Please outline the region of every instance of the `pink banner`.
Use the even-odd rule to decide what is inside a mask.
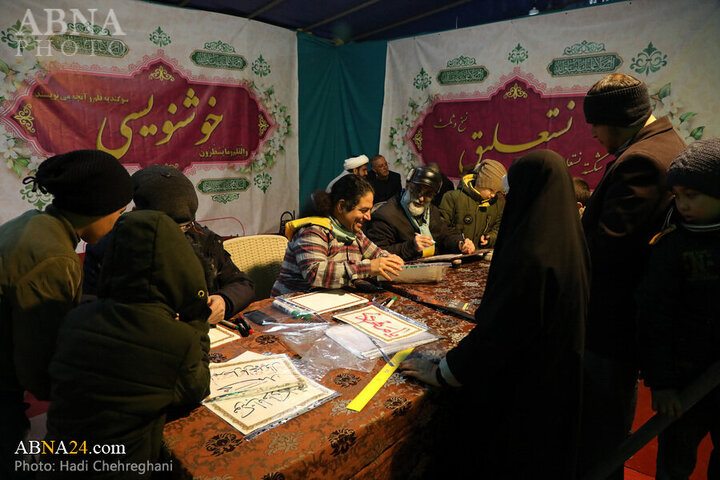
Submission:
[[[34,139],[45,152],[52,154],[77,149],[99,149],[109,152],[126,165],[169,164],[183,170],[196,163],[248,163],[272,128],[271,119],[249,89],[243,86],[210,84],[188,80],[166,62],[156,61],[127,76],[85,72],[53,71],[41,82],[34,86],[27,96],[18,102],[12,114],[28,139]]]
[[[508,81],[488,98],[482,99],[449,98],[437,100],[409,131],[408,141],[422,159],[422,163],[437,162],[448,176],[457,177],[461,172],[468,173],[479,159],[496,159],[508,167],[512,160],[534,149],[549,149],[557,152],[564,157],[572,175],[584,178],[592,187],[599,182],[605,165],[612,157],[607,155],[601,144],[591,137],[589,125],[585,122],[582,107],[583,95],[545,95],[518,77]]]

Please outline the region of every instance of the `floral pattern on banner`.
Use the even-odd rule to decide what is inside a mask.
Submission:
[[[28,90],[35,80],[36,76],[41,77],[48,73],[33,54],[27,53],[18,56],[14,55],[5,57],[10,63],[0,60],[0,107],[11,102],[19,95]],[[0,122],[0,160],[19,179],[35,173],[39,165],[44,159],[31,144],[11,130],[5,124]],[[23,185],[19,191],[21,198],[36,208],[41,209],[51,201],[52,195],[44,194],[38,190],[33,191],[31,185]],[[27,108],[17,113],[16,119],[22,126],[30,131],[34,130],[34,119],[33,112]],[[16,48],[23,50],[32,50],[32,43],[23,44],[23,40],[29,42],[27,34],[20,39],[15,39],[7,32],[3,33],[3,42],[8,43],[10,47],[18,42]]]
[[[432,84],[432,80],[429,74],[425,72],[422,67],[421,70],[416,76],[413,81],[413,84],[416,89],[423,90],[428,88]]]
[[[38,61],[48,65],[58,57],[35,55],[40,40],[18,18],[14,24],[0,24],[0,105],[0,110],[11,105],[18,96],[25,95],[35,82],[32,78],[50,74]],[[256,174],[255,185],[264,193],[268,193],[273,178],[267,173],[286,151],[286,141],[293,133],[291,115],[286,105],[278,98],[275,85],[258,82],[242,81],[244,85],[263,103],[268,120],[260,129],[271,129],[270,136],[264,140],[262,147],[253,154],[249,162],[236,164],[232,167],[237,171]],[[33,143],[26,142],[13,126],[0,121],[0,160],[20,179],[35,172],[39,164],[46,158],[47,154]],[[150,42],[160,48],[173,44],[173,40],[161,26],[154,26],[143,34],[146,42]],[[49,201],[51,197],[34,192],[22,185],[18,191],[20,199],[37,208],[43,208]],[[96,25],[67,23],[68,29],[74,32],[95,35],[111,35],[108,31]],[[261,54],[253,63],[253,71],[261,78],[267,78],[271,72],[270,64]],[[21,118],[14,118],[20,125],[32,132],[33,111],[24,111]],[[227,204],[238,199],[239,195],[217,195],[212,198],[216,203]],[[73,60],[86,60],[79,57]]]
[[[529,58],[528,50],[523,47],[518,43],[516,47],[508,54],[508,61],[509,61],[515,64],[519,64],[523,62]]]
[[[630,69],[639,74],[645,74],[646,76],[650,74],[658,71],[662,68],[667,65],[667,55],[662,53],[662,52],[653,46],[651,41],[648,46],[632,58]]]
[[[667,115],[670,119],[674,128],[687,145],[702,138],[705,126],[694,126],[698,112],[684,111],[683,105],[679,100],[672,92],[671,83],[667,83],[661,87],[655,92],[650,94],[651,101],[654,102],[653,109],[653,115],[657,118]]]
[[[25,51],[33,51],[38,44],[36,36],[30,35],[33,32],[19,20],[16,23],[4,30],[0,31],[0,40],[18,53],[22,54]]]
[[[269,75],[271,72],[271,68],[268,62],[260,55],[252,64],[252,71],[257,75],[263,77]]]
[[[418,159],[417,155],[406,140],[410,131],[423,111],[434,104],[436,97],[429,95],[427,97],[415,99],[410,98],[407,107],[401,117],[395,118],[395,125],[390,128],[388,145],[392,150],[395,155],[396,159],[394,163],[399,168],[401,172],[409,173],[417,164]]]
[[[256,153],[252,161],[249,165],[239,165],[234,168],[240,173],[249,174],[254,171],[259,172],[270,169],[275,165],[278,155],[286,151],[284,145],[286,138],[292,135],[292,125],[291,116],[288,111],[286,106],[280,103],[275,94],[275,90],[273,86],[267,87],[258,83],[250,82],[249,86],[262,101],[266,109],[266,113],[272,116],[275,128],[271,137],[265,141],[263,150]],[[271,183],[271,177],[269,178],[255,179],[255,184],[265,192]]]
[[[163,47],[168,45],[172,42],[171,37],[158,26],[157,29],[150,33],[149,38],[151,42],[159,47]]]
[[[261,173],[256,176],[253,180],[255,185],[264,193],[266,193],[272,183],[272,178],[269,174],[265,173]]]

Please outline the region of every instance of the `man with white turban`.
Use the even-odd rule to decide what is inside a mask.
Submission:
[[[334,183],[342,177],[349,174],[355,174],[361,177],[366,177],[368,173],[367,170],[369,159],[365,154],[349,158],[344,161],[344,171],[336,177],[327,185],[326,190],[329,193]]]

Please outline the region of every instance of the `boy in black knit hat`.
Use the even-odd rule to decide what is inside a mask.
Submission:
[[[680,402],[678,394],[714,363],[720,361],[720,226],[720,139],[696,141],[679,154],[668,169],[668,181],[675,194],[675,205],[668,214],[664,230],[652,240],[652,254],[647,274],[638,292],[638,321],[641,367],[645,382],[652,390],[652,408],[662,414],[679,418],[660,435],[657,459],[657,479],[689,478],[695,466],[697,446],[709,431],[716,442],[720,431],[720,388],[716,388],[688,411]],[[720,478],[720,471],[711,467],[707,478]],[[717,458],[709,463],[717,464]]]
[[[199,204],[194,185],[184,174],[174,167],[165,165],[152,165],[135,172],[131,177],[134,191],[133,200],[137,210],[158,210],[168,215],[179,225],[203,266],[209,293],[208,301],[212,312],[208,320],[212,324],[216,324],[222,320],[230,318],[248,306],[255,299],[255,290],[253,281],[235,266],[228,252],[224,250],[221,237],[211,230],[195,221],[195,216]],[[84,264],[84,274],[83,295],[88,299],[95,295],[107,239],[87,249]]]
[[[63,316],[79,302],[82,279],[82,266],[75,249],[81,238],[89,243],[95,243],[109,231],[132,197],[132,186],[129,174],[116,158],[103,151],[80,150],[54,156],[41,163],[35,177],[26,178],[44,193],[52,194],[54,199],[44,212],[32,209],[0,226],[0,479],[16,478],[22,473],[14,471],[14,461],[23,459],[23,455],[15,453],[29,430],[29,422],[25,415],[24,391],[28,390],[41,400],[49,398],[50,383],[48,365],[54,351],[57,332]]]

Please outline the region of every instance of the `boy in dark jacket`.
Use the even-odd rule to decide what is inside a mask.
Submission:
[[[480,162],[475,169],[474,173],[463,176],[460,183],[459,189],[450,191],[445,194],[439,207],[442,218],[448,225],[461,233],[479,247],[493,247],[498,233],[505,203],[502,181],[503,176],[508,175],[505,167],[498,161],[487,159]]]
[[[85,443],[89,455],[65,455],[59,460],[79,464],[89,459],[87,471],[80,473],[69,468],[58,468],[46,478],[147,478],[153,471],[139,472],[120,467],[114,472],[103,465],[160,464],[161,443],[166,411],[169,407],[196,404],[209,392],[209,352],[207,290],[201,265],[176,223],[163,213],[149,210],[130,212],[119,219],[108,243],[98,288],[99,299],[79,306],[68,314],[58,337],[57,349],[49,367],[52,381],[51,401],[47,422],[48,432],[46,440]],[[125,451],[100,457],[90,454],[94,445],[122,445]]]
[[[47,369],[54,350],[57,333],[65,314],[79,303],[82,279],[82,266],[75,249],[81,238],[89,243],[96,242],[108,232],[131,199],[132,187],[129,174],[116,158],[105,152],[93,150],[79,150],[53,156],[41,163],[34,177],[25,178],[35,184],[33,188],[53,195],[53,202],[43,211],[31,210],[0,226],[0,476],[3,480],[23,477],[24,471],[14,469],[14,462],[23,458],[18,444],[29,433],[30,425],[25,413],[24,390],[30,391],[39,399],[46,400],[50,393],[50,380]]]
[[[688,478],[695,467],[697,447],[709,430],[715,443],[720,436],[720,388],[716,388],[697,404],[686,412],[677,394],[714,363],[720,361],[720,253],[720,139],[696,141],[679,154],[669,168],[667,177],[675,195],[675,207],[668,215],[665,229],[652,240],[652,254],[648,272],[638,292],[640,353],[642,370],[646,384],[652,389],[652,408],[660,413],[679,418],[659,436],[659,447],[657,457],[657,479]],[[716,449],[712,454],[707,478],[720,478]]]
[[[229,318],[245,308],[254,300],[255,292],[253,283],[248,276],[237,268],[222,245],[222,238],[212,231],[196,222],[195,217],[198,206],[198,198],[192,182],[176,168],[164,165],[152,165],[135,172],[132,176],[134,192],[133,198],[136,208],[140,210],[148,209],[162,211],[172,218],[180,227],[201,262],[210,294],[208,302],[212,312],[208,322],[215,325],[221,320]],[[83,295],[94,295],[104,249],[104,241],[87,249],[84,265],[85,280],[83,287]]]

